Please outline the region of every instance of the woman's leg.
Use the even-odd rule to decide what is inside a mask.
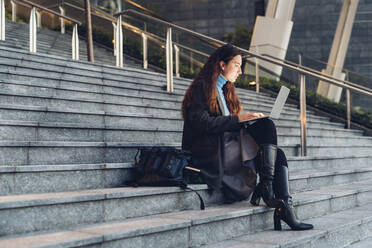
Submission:
[[[275,172],[273,184],[274,184],[274,190],[276,198],[281,199],[285,201],[290,197],[289,189],[288,176],[288,167],[287,160],[285,154],[282,149],[278,148],[277,153],[277,158],[275,164]]]
[[[312,229],[314,225],[298,222],[294,211],[292,202],[292,198],[290,194],[289,187],[288,166],[286,157],[284,152],[278,147],[277,154],[277,159],[275,164],[276,170],[275,168],[274,185],[274,190],[276,198],[283,200],[283,205],[275,209],[274,216],[274,226],[275,230],[281,230],[281,225],[280,221],[282,220],[286,222],[293,230],[305,230]]]
[[[277,136],[276,127],[274,123],[271,119],[267,118],[263,118],[258,120],[254,123],[246,127],[246,129],[249,133],[254,139],[258,145],[266,144],[270,144],[277,145]]]
[[[257,165],[256,168],[260,176],[260,181],[251,199],[251,203],[254,205],[258,205],[261,197],[262,197],[267,206],[274,208],[280,206],[281,202],[276,199],[275,198],[273,187],[273,183],[275,172],[275,164],[277,157],[277,137],[276,128],[274,122],[268,118],[260,119],[247,127],[247,131],[254,139],[259,146],[260,146],[261,160]]]

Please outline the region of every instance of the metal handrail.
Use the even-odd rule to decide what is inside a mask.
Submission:
[[[266,61],[266,62],[293,70],[299,73],[300,95],[300,111],[301,133],[301,156],[307,156],[306,139],[306,76],[310,76],[337,86],[347,89],[347,94],[351,90],[370,96],[372,96],[372,90],[365,87],[361,87],[357,84],[338,79],[315,70],[308,68],[296,63],[278,59],[270,56],[260,55],[239,47],[235,47],[238,49],[246,56],[254,57],[256,60],[256,79],[258,76],[258,60]],[[167,90],[171,92],[173,88],[172,73],[172,62],[171,57],[168,56],[172,50],[168,50],[171,49],[171,27],[208,41],[216,43],[217,45],[224,45],[228,43],[222,41],[199,33],[180,26],[142,13],[132,9],[128,9],[113,15],[118,18],[118,23],[121,22],[122,16],[127,13],[131,13],[161,24],[166,25],[167,28]],[[348,127],[350,127],[350,98],[348,98]]]
[[[287,60],[278,58],[274,56],[267,54],[260,54],[263,56],[267,56],[273,59],[275,59],[298,67],[302,69],[310,71],[326,77],[331,78],[338,81],[342,83],[349,84],[356,87],[372,92],[372,89],[359,84],[357,84],[347,80],[343,80],[338,78],[333,77],[329,75],[319,71],[303,65]],[[257,45],[254,47],[265,46],[270,46],[276,48],[286,50],[284,49],[279,47],[271,44],[260,44],[262,45]],[[352,72],[352,71],[342,68],[337,68],[343,70],[350,72]],[[328,64],[324,62],[325,65],[329,65]]]
[[[315,73],[314,71],[311,71],[307,68],[295,63],[287,64],[281,61],[279,63],[276,59],[268,58],[264,56],[257,54],[245,49],[239,47],[235,47],[249,56],[274,64],[285,67],[289,69],[294,70],[300,73],[320,79],[327,82],[344,88],[348,88],[351,90],[356,91],[360,93],[372,96],[372,92],[367,91],[362,89],[359,89],[353,86],[346,85],[339,82],[340,80],[331,76],[325,75],[320,72]],[[188,29],[172,23],[167,22],[131,9],[130,9],[117,13],[113,15],[117,17],[122,15],[126,13],[132,13],[157,22],[177,29],[210,41],[223,45],[227,44],[226,42],[204,35]]]
[[[341,83],[348,84],[353,86],[367,91],[372,93],[372,89],[352,82],[351,81],[339,79],[328,75],[322,72],[320,72],[316,70],[309,67],[303,66],[304,65],[299,65],[291,61],[285,60],[286,59],[281,59],[271,55],[267,54],[262,54],[263,56],[267,56],[274,59],[281,61],[285,63],[291,64],[295,66],[300,66],[298,67],[318,74],[324,76],[326,76],[340,82]]]
[[[165,43],[165,39],[154,34],[148,32],[132,25],[128,23],[124,24],[128,27],[126,28],[134,29],[139,32],[143,33],[150,37],[155,41],[161,41]],[[116,20],[115,18],[111,18],[111,16],[101,11],[97,10],[92,7],[97,13],[96,12],[92,12],[92,16],[93,15],[97,17],[111,22],[115,22]],[[208,57],[209,55],[207,54],[194,49],[178,43],[174,42],[174,44],[181,48],[200,55],[203,56]],[[70,3],[65,2],[62,4],[76,9],[81,11],[85,11],[85,9]]]
[[[136,28],[138,31],[143,33],[151,37],[155,42],[155,40],[159,41],[163,41],[165,44],[166,40],[165,39],[159,36],[149,32],[133,26],[129,24],[126,24],[132,28]],[[179,47],[194,53],[198,54],[202,56],[208,57],[210,55],[192,48],[186,46],[178,43],[176,42],[172,42],[175,44]],[[117,21],[113,18],[109,18],[108,14],[100,12],[100,14],[104,14],[102,15],[95,14],[95,16],[105,19],[112,22]],[[71,7],[80,8],[78,7],[68,3],[63,3]]]
[[[47,12],[51,13],[64,19],[72,22],[79,25],[83,24],[79,21],[70,17],[68,17],[52,10],[35,3],[31,2],[27,0],[16,0],[16,2],[22,3],[22,2],[32,7],[35,7],[41,10],[43,10]]]
[[[330,66],[336,69],[344,71],[348,73],[356,74],[357,75],[361,77],[365,77],[365,75],[359,73],[342,67],[338,67],[333,65],[331,65],[328,63],[319,59],[314,58],[308,55],[302,54],[303,53],[296,49],[294,49],[294,52],[296,52],[302,56],[303,57],[316,62],[323,65]],[[254,47],[258,47],[269,46],[277,49],[282,50],[287,52],[288,50],[275,45],[273,45],[269,43],[263,43],[265,44],[261,44],[253,46]]]
[[[72,18],[56,12],[52,10],[38,4],[31,2],[27,0],[14,0],[11,2],[12,6],[12,19],[15,20],[15,13],[14,9],[16,8],[16,3],[20,4],[27,7],[31,8],[30,18],[29,27],[30,25],[29,34],[29,48],[30,52],[37,52],[37,26],[39,26],[41,21],[40,16],[36,10],[37,9],[50,13],[61,18],[61,22],[67,20],[73,23],[72,46],[72,60],[79,60],[79,45],[78,30],[77,26],[82,24],[81,22]],[[0,30],[5,30],[5,23],[1,22]],[[0,0],[1,9],[4,4],[4,0]],[[5,40],[5,35],[4,37],[0,37],[1,39]],[[37,25],[37,15],[39,20]],[[62,31],[62,24],[61,26],[61,33]]]

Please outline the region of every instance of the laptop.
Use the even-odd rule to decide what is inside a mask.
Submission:
[[[273,106],[271,111],[270,115],[266,115],[259,117],[253,118],[249,120],[245,121],[242,121],[242,123],[246,123],[260,119],[267,118],[278,119],[282,111],[289,94],[290,91],[291,90],[284,86],[281,86],[281,88]]]

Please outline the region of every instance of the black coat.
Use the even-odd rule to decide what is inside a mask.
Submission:
[[[212,189],[220,189],[224,165],[224,132],[229,131],[238,131],[243,125],[239,123],[238,116],[223,116],[220,114],[210,112],[207,104],[205,95],[203,90],[205,82],[201,81],[200,83],[196,84],[192,102],[187,110],[184,122],[182,142],[182,148],[191,151],[192,153],[193,166],[202,170],[205,181]]]

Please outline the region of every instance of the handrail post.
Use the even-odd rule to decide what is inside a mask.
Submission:
[[[257,58],[255,58],[255,75],[256,87],[256,91],[258,94],[260,89],[259,74],[259,62]],[[257,45],[256,48],[256,53],[259,54],[259,49]]]
[[[193,74],[194,72],[194,64],[193,53],[194,52],[190,51],[190,73]]]
[[[143,65],[144,69],[148,69],[148,44],[147,40],[148,42],[147,36],[146,34],[142,32],[143,48]]]
[[[13,0],[11,0],[12,12],[12,21],[15,22],[16,22],[16,18],[17,6],[16,2]]]
[[[0,0],[0,40],[5,40],[5,5],[4,1],[6,0]]]
[[[350,129],[351,127],[351,100],[350,91],[347,87],[346,90],[346,107],[347,111],[346,115],[348,116],[346,116],[347,122],[347,129]],[[349,71],[346,70],[345,72],[346,76],[346,80],[349,81]]]
[[[172,35],[172,31],[171,27],[169,27],[167,28],[166,47],[166,64],[167,82],[167,91],[169,92],[173,92],[173,62]]]
[[[300,115],[301,135],[301,156],[307,156],[307,148],[306,119],[306,79],[304,74],[300,73],[299,75],[300,85]],[[302,65],[302,56],[300,53],[298,56],[299,61],[299,65]]]
[[[37,35],[36,18],[36,8],[34,7],[32,7],[30,15],[29,31],[30,37],[29,43],[30,47],[30,52],[36,52],[37,48],[36,44],[37,40]]]
[[[301,132],[301,156],[307,156],[307,147],[306,120],[306,79],[304,74],[300,74],[300,112]]]
[[[347,115],[347,129],[350,129],[351,127],[351,107],[350,90],[348,89],[346,89],[346,99]]]
[[[116,66],[121,67],[123,67],[123,42],[122,23],[122,17],[123,16],[119,15],[116,27],[116,42],[115,40],[116,46]]]
[[[61,18],[60,22],[61,30],[61,34],[65,34],[65,22],[64,18]],[[59,6],[60,13],[61,15],[65,15],[65,9],[61,6]]]
[[[114,22],[112,22],[113,30],[113,39],[114,43],[113,41],[114,45],[113,43],[114,49],[114,56],[116,57],[117,54],[116,53],[117,47],[116,49],[117,45],[116,41],[117,43],[116,32],[117,34],[116,30],[117,26],[116,28],[116,23]]]
[[[176,77],[180,78],[178,77],[180,77],[179,66],[179,49],[177,45],[175,43],[174,47],[175,51],[175,67],[176,67],[175,69]]]
[[[37,28],[41,28],[41,12],[37,10],[35,11],[36,15],[36,19],[37,21],[36,22]]]
[[[77,24],[74,24],[73,28],[72,45],[72,59],[75,60],[79,60],[79,44],[78,29]]]

